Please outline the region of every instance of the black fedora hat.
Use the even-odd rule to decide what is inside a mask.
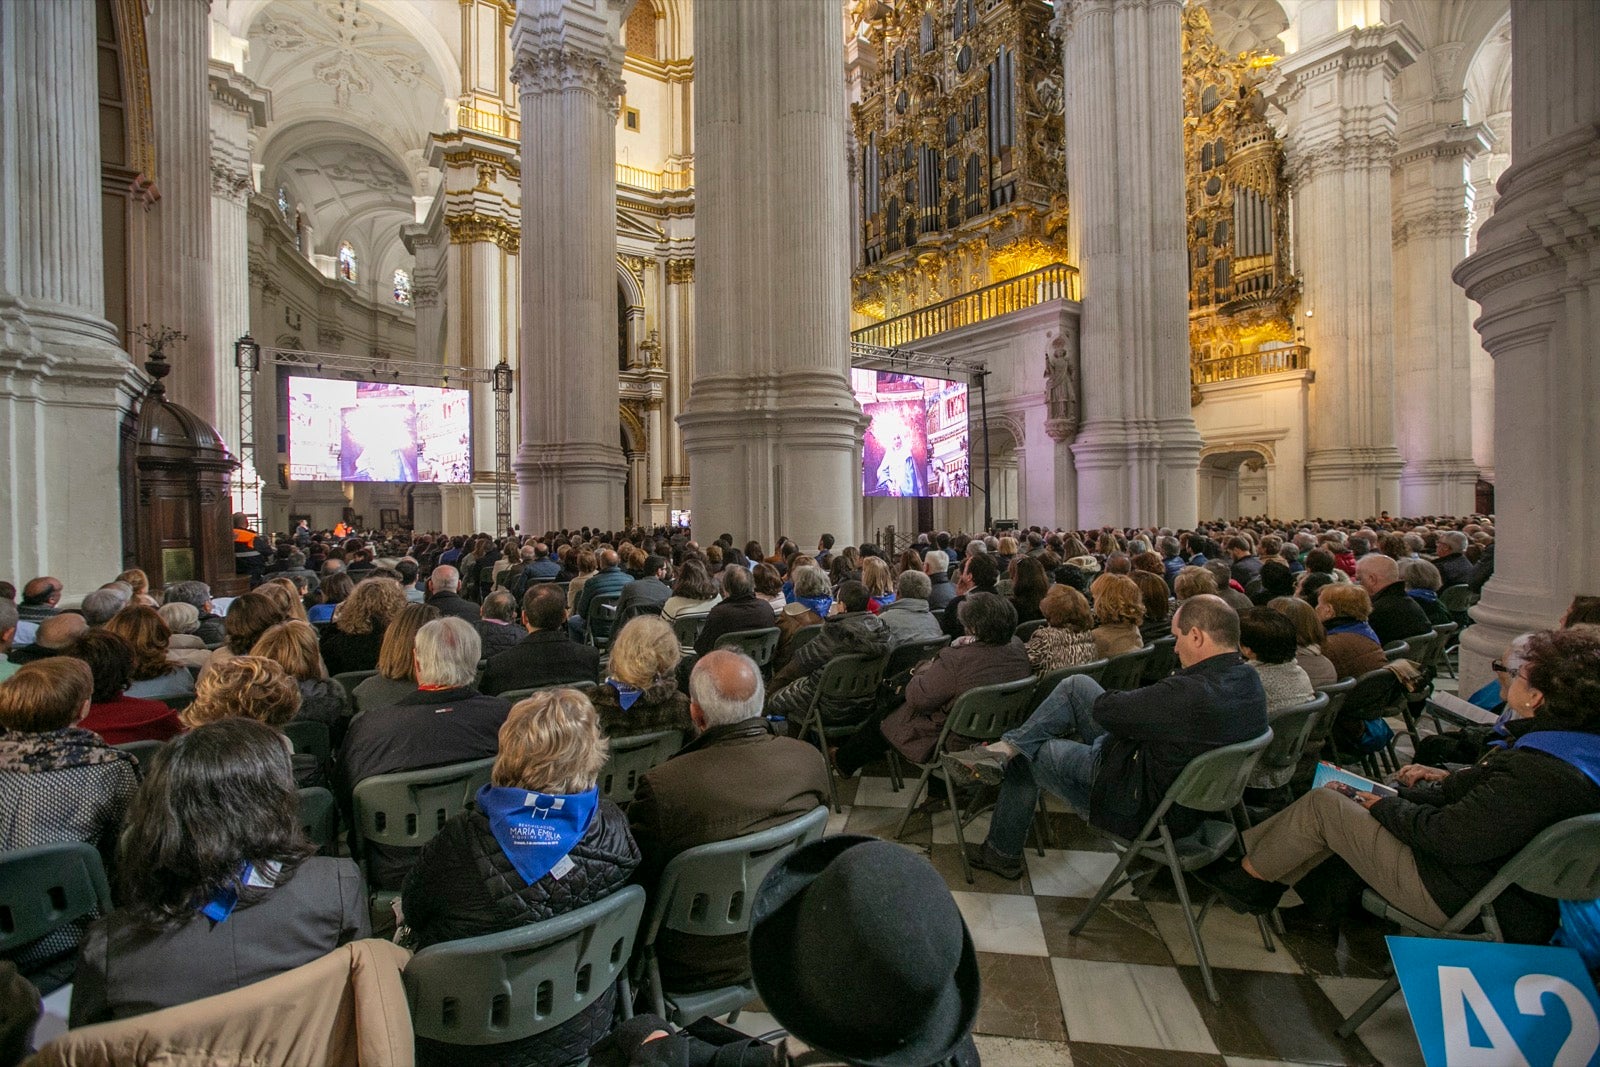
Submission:
[[[975,1062],[969,1034],[976,1017],[980,995],[979,968],[970,935],[946,885],[929,862],[899,845],[867,836],[841,834],[800,848],[771,870],[757,892],[751,915],[750,948],[753,980],[769,1011],[791,1034],[812,1047],[864,1067],[928,1067],[954,1056]]]

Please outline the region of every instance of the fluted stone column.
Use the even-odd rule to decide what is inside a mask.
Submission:
[[[1400,482],[1401,515],[1467,515],[1473,511],[1478,470],[1472,454],[1472,351],[1475,346],[1469,302],[1450,279],[1450,272],[1466,253],[1472,194],[1467,173],[1470,160],[1488,147],[1485,129],[1459,124],[1429,124],[1404,136],[1394,162],[1394,311],[1396,319],[1396,378],[1397,442],[1404,464]]]
[[[152,324],[179,328],[189,338],[174,349],[172,376],[167,380],[167,396],[216,426],[221,410],[217,389],[219,377],[214,340],[209,72],[209,0],[164,0],[154,5],[148,18],[151,91],[155,125],[157,185],[161,197],[154,210],[157,230],[150,271]]]
[[[1182,143],[1181,0],[1072,0],[1059,4],[1054,28],[1063,45],[1066,92],[1066,142],[1081,149],[1067,152],[1068,182],[1073,195],[1068,238],[1082,277],[1081,358],[1082,426],[1072,446],[1077,472],[1076,525],[1192,525],[1197,515],[1197,468],[1201,441],[1191,416],[1187,307],[1188,279]]]
[[[1472,450],[1479,477],[1491,484],[1495,482],[1494,427],[1494,378],[1493,361],[1484,347],[1481,336],[1474,330],[1472,334],[1472,349],[1469,359],[1472,396]],[[1488,116],[1485,121],[1492,138],[1490,152],[1476,158],[1472,164],[1473,213],[1468,247],[1475,252],[1482,227],[1492,215],[1498,195],[1496,184],[1510,163],[1510,111],[1502,111]],[[1469,301],[1474,321],[1481,312],[1481,307]]]
[[[1480,231],[1478,249],[1457,268],[1454,278],[1483,309],[1476,326],[1494,362],[1496,495],[1496,568],[1463,638],[1462,689],[1468,691],[1486,679],[1489,659],[1502,653],[1514,634],[1553,626],[1574,594],[1600,590],[1600,556],[1591,550],[1600,538],[1600,366],[1593,343],[1600,334],[1600,92],[1600,8],[1593,4],[1514,0],[1511,5],[1513,61],[1512,162],[1501,178],[1494,213]]]
[[[105,316],[94,2],[90,0],[12,0],[0,4],[0,188],[0,383],[0,572],[19,582],[45,574],[62,578],[70,595],[93,590],[122,559],[118,433],[139,383]]]
[[[668,374],[666,386],[668,411],[682,412],[686,407],[693,375],[694,317],[694,260],[685,258],[667,259],[664,276],[665,282],[666,328],[663,333],[663,361]],[[665,419],[664,423],[665,437],[665,471],[663,477],[663,491],[669,511],[689,507],[688,458],[683,446],[682,431],[676,419]]]
[[[845,110],[839,6],[831,0],[729,0],[698,6],[695,13],[697,211],[694,376],[688,404],[679,421],[689,464],[694,528],[769,541],[781,533],[809,545],[824,531],[853,541],[862,515],[859,468],[865,420],[848,387],[849,212],[845,172]]]
[[[527,530],[621,523],[626,469],[619,443],[615,255],[615,122],[622,85],[620,22],[629,0],[523,0],[513,31],[513,79],[520,89],[523,232],[521,246],[522,339],[519,390],[523,440],[514,465],[520,490],[520,523]]]
[[[1396,147],[1396,117],[1390,86],[1397,73],[1414,60],[1420,46],[1402,25],[1349,29],[1312,42],[1279,63],[1275,101],[1286,113],[1286,159],[1295,207],[1295,252],[1304,279],[1303,322],[1316,379],[1309,396],[1306,478],[1308,515],[1367,516],[1400,509],[1399,477],[1403,463],[1396,444],[1394,283],[1391,169]]]

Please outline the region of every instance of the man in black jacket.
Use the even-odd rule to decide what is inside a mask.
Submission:
[[[472,687],[481,648],[480,639],[470,623],[447,617],[424,624],[417,633],[414,655],[418,691],[392,705],[352,719],[338,759],[340,798],[349,814],[353,809],[351,797],[356,786],[371,776],[456,764],[496,756],[498,749],[498,732],[512,705],[500,698],[483,694]],[[415,858],[416,849],[367,843],[366,848],[373,889],[396,889]]]
[[[1078,675],[1064,680],[1021,727],[1006,734],[1001,742],[945,757],[952,774],[971,773],[985,780],[1004,779],[988,837],[981,846],[967,846],[970,864],[1014,880],[1023,874],[1022,848],[1042,786],[1066,800],[1090,824],[1126,838],[1136,836],[1189,761],[1210,750],[1256,738],[1267,731],[1266,697],[1257,673],[1239,654],[1239,616],[1220,597],[1204,594],[1183,601],[1170,625],[1182,670],[1154,684],[1128,692],[1105,692],[1091,679]],[[1175,838],[1193,830],[1201,820],[1198,813],[1174,807],[1167,823]]]
[[[987,553],[980,553],[968,557],[962,569],[955,590],[956,595],[945,604],[941,625],[944,633],[954,640],[963,636],[963,627],[959,620],[959,608],[967,595],[977,592],[994,592],[999,573],[998,563]]]
[[[616,606],[618,624],[624,623],[640,611],[641,606],[653,605],[659,609],[671,596],[671,589],[664,580],[670,567],[669,560],[659,555],[652,554],[646,557],[641,577],[623,587]]]
[[[1438,535],[1436,540],[1437,552],[1434,563],[1440,574],[1444,587],[1469,583],[1473,578],[1474,564],[1463,554],[1467,544],[1467,536],[1459,531],[1447,531]]]
[[[582,681],[596,681],[599,670],[599,653],[593,647],[570,640],[567,630],[566,596],[559,586],[544,584],[531,587],[522,601],[522,623],[529,633],[518,644],[490,659],[484,674],[481,687],[484,693],[497,694],[510,690],[545,686]]]
[[[439,566],[432,571],[428,580],[426,603],[437,608],[441,613],[475,624],[481,616],[479,607],[457,595],[462,581],[460,573],[454,566]]]
[[[1432,626],[1422,606],[1407,594],[1395,560],[1379,553],[1370,553],[1359,559],[1356,569],[1356,580],[1373,600],[1368,623],[1378,635],[1381,644],[1432,633]]]
[[[724,568],[721,578],[724,599],[711,609],[695,643],[695,650],[698,655],[704,655],[714,649],[716,641],[723,635],[744,630],[775,628],[777,624],[771,605],[755,596],[751,572],[743,566],[733,565]]]

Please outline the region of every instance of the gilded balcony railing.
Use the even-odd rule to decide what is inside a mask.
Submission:
[[[457,111],[457,122],[460,129],[486,134],[508,140],[517,141],[520,137],[520,126],[519,121],[508,114],[476,108],[468,104],[461,104]]]
[[[1309,347],[1302,345],[1292,345],[1221,358],[1198,361],[1194,364],[1194,382],[1198,385],[1208,384],[1288,371],[1309,369]]]
[[[693,188],[693,168],[671,169],[655,171],[619,163],[616,166],[616,180],[618,184],[654,193],[687,191]]]
[[[1061,264],[1053,264],[853,331],[852,340],[862,343],[891,348],[1058,299],[1079,300],[1079,274],[1076,268]]]

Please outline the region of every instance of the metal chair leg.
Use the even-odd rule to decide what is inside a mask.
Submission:
[[[1033,823],[1035,834],[1035,842],[1037,854],[1043,859],[1046,847],[1054,847],[1048,824],[1048,814],[1045,802],[1044,790],[1040,788],[1036,810],[1036,816]]]
[[[1214,1005],[1220,1005],[1220,996],[1216,988],[1187,890],[1181,865],[1169,831],[1164,823],[1160,827],[1161,841],[1173,878],[1206,992]]]
[[[920,797],[927,785],[935,764],[929,764],[924,768],[915,788],[908,800],[906,807],[893,835],[892,839],[898,840],[902,835],[906,824],[913,813]]]
[[[1098,890],[1088,906],[1076,921],[1069,931],[1069,936],[1078,936],[1101,904],[1121,885],[1126,871],[1138,855],[1138,846],[1135,844],[1123,852],[1117,865]]]
[[[958,796],[947,775],[941,774],[940,779],[945,784],[948,806],[953,818],[956,846],[964,877],[969,885],[975,883],[975,878],[967,858],[962,813]]]
[[[1398,977],[1390,979],[1376,991],[1350,1016],[1337,1028],[1338,1035],[1343,1038],[1349,1038],[1390,998],[1399,991],[1400,985]]]

